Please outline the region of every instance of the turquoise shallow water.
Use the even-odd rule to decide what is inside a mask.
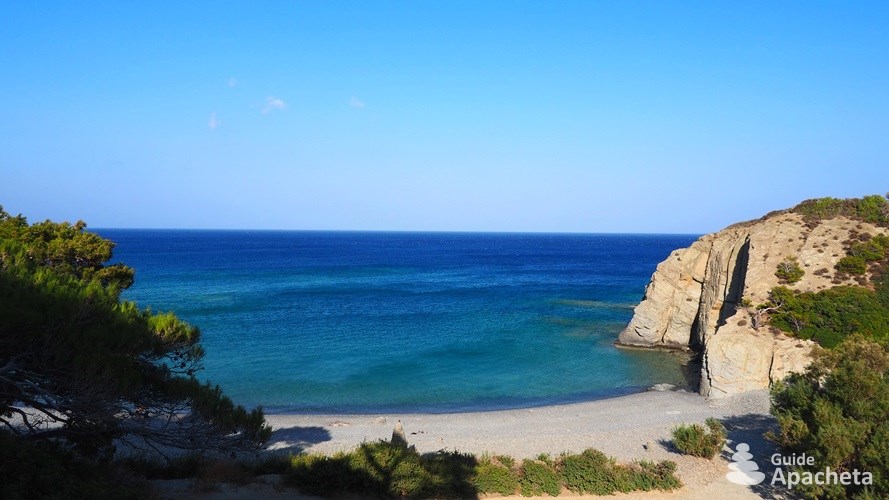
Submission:
[[[658,382],[684,384],[682,358],[666,353],[617,350],[611,344],[631,316],[656,265],[674,249],[692,243],[694,235],[600,235],[124,230],[99,230],[118,243],[114,258],[137,268],[136,284],[123,296],[156,310],[171,310],[201,328],[207,354],[201,376],[219,384],[240,404],[264,406],[268,411],[341,412],[412,411],[435,412],[509,408],[594,399],[643,389]]]

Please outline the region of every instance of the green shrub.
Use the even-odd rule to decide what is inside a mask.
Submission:
[[[412,448],[384,441],[364,443],[350,453],[340,453],[330,457],[315,455],[297,455],[292,458],[290,470],[286,473],[286,483],[305,493],[321,496],[333,496],[354,494],[382,497],[471,497],[476,495],[476,488],[473,483],[476,465],[475,458],[466,454],[441,452],[421,455]]]
[[[340,453],[330,457],[317,454],[303,454],[292,457],[290,469],[285,477],[285,483],[298,489],[304,493],[320,496],[330,496],[343,493],[359,491],[368,494],[385,495],[385,490],[382,484],[367,476],[366,471],[355,470],[350,466],[350,462],[346,454]]]
[[[811,220],[822,220],[836,217],[842,215],[850,216],[855,213],[854,205],[847,200],[829,197],[806,200],[791,209],[791,211],[803,215],[804,218]]]
[[[863,257],[851,255],[847,255],[840,259],[835,266],[838,271],[855,275],[863,275],[867,269],[867,263]]]
[[[565,485],[569,490],[579,493],[588,493],[598,495],[608,495],[618,491],[613,471],[615,464],[614,460],[595,449],[589,449],[580,454],[563,456],[560,465],[560,475]]]
[[[649,491],[654,489],[667,490],[673,490],[682,487],[682,484],[675,475],[676,467],[676,463],[671,461],[652,462],[644,460],[639,462],[635,466],[638,470],[634,476],[634,481],[633,486],[637,489],[645,491]]]
[[[885,346],[860,336],[853,336],[831,351],[821,350],[805,373],[791,375],[782,382],[777,382],[772,389],[772,413],[778,419],[779,433],[768,436],[781,446],[785,454],[804,454],[814,459],[814,465],[800,467],[813,473],[829,468],[838,472],[857,470],[873,473],[873,485],[869,487],[858,485],[797,485],[797,491],[810,498],[889,498],[889,349]]]
[[[879,225],[886,225],[889,221],[889,203],[885,197],[877,195],[870,195],[862,198],[838,199],[829,197],[806,200],[789,210],[802,215],[807,221],[818,221],[843,216],[853,219],[864,221]]]
[[[55,498],[149,498],[148,494],[135,485],[130,485],[113,478],[110,468],[85,460],[68,450],[49,442],[36,443],[14,437],[4,430],[0,430],[0,497],[8,499]]]
[[[253,461],[248,461],[246,464],[254,475],[277,474],[284,474],[290,469],[290,458],[282,455],[268,455]]]
[[[394,497],[419,497],[428,498],[435,495],[436,489],[438,485],[435,477],[421,462],[418,456],[412,456],[407,459],[397,463],[392,471],[388,489],[390,494]]]
[[[551,496],[558,496],[561,491],[561,484],[558,476],[553,468],[545,463],[528,459],[524,459],[522,463],[519,482],[521,494],[525,496],[539,496],[545,493]]]
[[[421,463],[426,471],[428,471],[430,480],[428,487],[409,495],[427,497],[463,498],[476,496],[477,492],[472,481],[475,475],[475,468],[478,462],[474,455],[455,452],[448,452],[440,451],[435,453],[421,455]]]
[[[537,460],[525,459],[516,469],[515,459],[503,455],[475,457],[455,452],[442,452],[420,455],[412,448],[383,441],[374,443],[365,443],[349,453],[339,453],[329,457],[313,454],[292,456],[285,477],[285,483],[309,494],[328,497],[358,495],[368,497],[466,498],[489,493],[512,495],[518,491],[523,495],[559,495],[564,484],[573,491],[603,494],[655,489],[670,490],[682,486],[675,474],[675,464],[671,462],[641,462],[622,466],[598,451],[590,449],[578,455],[564,453],[556,460],[544,454]]]
[[[671,490],[682,486],[675,475],[676,463],[666,461],[657,463],[646,461],[628,465],[619,465],[611,458],[594,449],[589,449],[580,454],[563,455],[559,462],[559,472],[562,482],[569,490],[581,494],[608,495],[619,492],[648,491],[654,489]]]
[[[850,248],[848,253],[849,255],[859,257],[866,262],[875,262],[886,258],[887,247],[883,243],[883,238],[872,238],[866,241],[854,244]]]
[[[889,260],[889,237],[882,235],[878,235],[864,241],[858,242],[851,245],[846,256],[840,259],[835,267],[838,271],[854,275],[863,275],[868,269],[868,263],[879,262]],[[883,266],[877,265],[876,270]]]
[[[519,483],[518,478],[513,470],[500,463],[496,463],[489,460],[487,461],[481,461],[476,467],[475,472],[474,485],[479,493],[497,493],[506,496],[515,494],[519,487]]]
[[[798,293],[785,287],[774,287],[770,293],[770,301],[765,306],[777,308],[770,314],[770,323],[781,330],[802,338],[815,340],[824,347],[830,348],[835,346],[850,334],[859,333],[880,339],[889,336],[889,289],[889,284],[883,284],[884,280],[878,280],[877,291],[857,286],[839,286],[815,292]]]
[[[512,469],[516,467],[516,461],[513,457],[506,455],[496,455],[492,458],[500,463],[506,467]]]
[[[870,195],[863,198],[856,203],[856,214],[862,220],[876,224],[885,224],[889,219],[889,209],[886,198],[878,195]]]
[[[539,461],[543,462],[552,467],[556,464],[555,463],[550,454],[546,453],[541,453],[535,458]]]
[[[874,236],[871,240],[874,244],[878,245],[883,248],[885,252],[884,257],[889,257],[889,236],[881,234]]]
[[[803,277],[804,273],[803,269],[799,265],[796,259],[792,258],[789,258],[778,264],[775,275],[784,282],[792,284],[798,282]]]
[[[673,443],[679,451],[685,454],[711,459],[719,453],[725,445],[726,435],[726,431],[723,425],[717,420],[709,417],[706,421],[706,428],[698,424],[686,425],[682,425],[674,429],[672,434],[673,438]]]

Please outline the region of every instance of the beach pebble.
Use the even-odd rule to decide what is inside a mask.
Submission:
[[[386,418],[382,417],[378,417],[372,421],[376,425],[381,425],[386,423],[387,422]]]

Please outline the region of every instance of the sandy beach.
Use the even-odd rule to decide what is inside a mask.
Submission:
[[[768,413],[768,392],[764,390],[745,393],[723,400],[706,400],[697,394],[681,391],[654,391],[590,402],[513,410],[470,413],[436,414],[334,415],[270,415],[266,418],[275,430],[269,448],[281,452],[317,452],[327,454],[350,449],[362,442],[390,438],[394,427],[400,420],[409,443],[420,451],[455,450],[477,454],[507,454],[517,457],[534,457],[541,453],[556,455],[563,451],[579,452],[592,446],[624,462],[641,459],[676,461],[679,475],[685,486],[682,490],[666,494],[657,492],[626,496],[648,498],[758,498],[767,492],[733,484],[724,479],[731,453],[726,452],[712,461],[678,454],[670,448],[670,431],[679,424],[701,423],[710,416],[723,421],[729,432],[729,446],[746,441],[762,470],[768,473],[768,458],[774,447],[761,436],[775,422]]]

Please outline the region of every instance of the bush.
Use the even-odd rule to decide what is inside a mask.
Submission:
[[[501,464],[508,468],[512,469],[516,467],[516,461],[513,457],[506,455],[495,455],[493,458]]]
[[[840,259],[835,266],[837,271],[854,275],[863,275],[867,269],[867,263],[863,257],[851,255],[847,255]]]
[[[879,339],[889,335],[889,284],[881,284],[888,280],[878,280],[877,291],[855,286],[839,286],[815,292],[798,293],[785,287],[774,287],[770,293],[770,302],[765,306],[777,308],[771,313],[770,323],[781,330],[802,338],[815,340],[824,347],[831,348],[853,333],[859,333]]]
[[[599,495],[610,495],[619,490],[614,472],[616,465],[614,461],[599,451],[593,449],[589,449],[578,455],[570,455],[562,457],[560,465],[560,474],[563,482],[569,490],[579,493],[589,493]]]
[[[889,221],[889,203],[883,196],[875,195],[870,195],[862,198],[838,199],[829,197],[806,200],[789,210],[802,215],[807,221],[818,221],[842,216],[879,225],[886,225]]]
[[[500,463],[489,460],[483,460],[476,466],[475,473],[475,477],[473,483],[479,493],[497,493],[506,496],[515,494],[519,487],[519,483],[518,478],[512,469]]]
[[[882,235],[871,237],[865,234],[862,238],[869,237],[866,240],[852,244],[849,248],[846,256],[840,259],[835,267],[839,272],[855,275],[862,275],[867,272],[869,263],[875,263],[885,262],[889,257],[889,237]],[[878,275],[883,265],[877,264],[874,268]]]
[[[589,449],[578,455],[571,455],[563,456],[560,461],[560,474],[563,482],[569,490],[579,493],[589,493],[599,495],[607,495],[617,491],[611,470],[615,467],[614,461],[595,449]]]
[[[111,478],[111,469],[86,460],[63,448],[50,442],[34,443],[17,438],[0,429],[0,497],[8,499],[55,498],[150,498],[137,487]]]
[[[804,273],[803,269],[799,265],[796,259],[790,258],[778,264],[775,274],[779,279],[786,283],[792,284],[798,282],[803,277]]]
[[[858,497],[889,498],[889,349],[885,346],[860,336],[853,336],[831,351],[821,350],[805,373],[791,375],[782,382],[777,382],[772,389],[772,413],[778,419],[779,433],[768,436],[781,446],[785,453],[805,454],[814,458],[814,465],[802,467],[812,472],[823,471],[828,467],[837,472],[858,470],[872,472],[874,484],[868,488],[858,485],[836,486],[798,485],[799,491],[810,498],[845,498]]]
[[[384,441],[373,443],[364,443],[350,453],[340,453],[329,457],[318,455],[296,455],[291,460],[291,466],[285,477],[285,482],[305,493],[321,496],[333,496],[355,494],[383,497],[469,497],[477,495],[473,480],[477,463],[475,458],[466,454],[441,452],[421,455],[412,448]]]
[[[725,445],[726,435],[726,431],[723,425],[717,420],[709,417],[706,421],[706,428],[698,424],[694,424],[689,426],[683,425],[678,427],[673,430],[673,443],[679,451],[685,454],[711,459],[719,453]]]
[[[524,496],[539,496],[545,493],[551,496],[558,496],[561,492],[561,484],[558,476],[553,468],[543,462],[527,459],[522,462],[519,481],[521,494]]]
[[[675,475],[676,467],[676,463],[671,461],[654,462],[643,460],[636,465],[638,471],[634,476],[633,486],[637,489],[648,491],[655,489],[664,490],[672,490],[680,488],[683,485]]]
[[[791,209],[792,212],[798,213],[808,220],[820,220],[832,218],[842,215],[850,216],[855,213],[854,205],[847,200],[829,197],[806,200],[800,203]]]
[[[848,252],[849,255],[859,257],[866,262],[875,262],[886,258],[887,247],[883,243],[884,238],[876,237],[863,242],[857,243],[852,245]]]
[[[321,496],[328,496],[356,491],[382,496],[385,492],[380,482],[375,482],[362,471],[353,470],[346,455],[340,453],[329,457],[317,454],[295,455],[291,461],[291,467],[285,477],[285,483],[298,489],[304,493]]]
[[[563,454],[555,461],[548,455],[540,455],[538,460],[525,459],[515,468],[515,459],[504,455],[484,456],[477,460],[469,455],[442,452],[420,455],[412,448],[383,441],[374,443],[365,443],[349,453],[339,453],[329,457],[311,454],[292,456],[289,469],[285,474],[285,482],[305,493],[326,497],[355,495],[382,497],[463,498],[492,493],[511,496],[518,491],[523,495],[559,495],[564,485],[573,491],[601,494],[657,489],[670,490],[682,486],[675,474],[675,464],[671,462],[641,462],[622,466],[597,450],[589,449],[580,454]]]
[[[862,220],[876,224],[884,224],[889,222],[889,209],[886,198],[878,195],[870,195],[863,198],[856,203],[856,215]]]
[[[619,492],[627,492],[640,490],[647,491],[654,489],[669,490],[677,488],[682,485],[674,475],[676,464],[668,461],[656,463],[645,461],[629,465],[619,465],[612,459],[593,449],[589,449],[580,454],[562,456],[559,465],[559,471],[562,481],[569,490],[581,494],[610,495]]]

